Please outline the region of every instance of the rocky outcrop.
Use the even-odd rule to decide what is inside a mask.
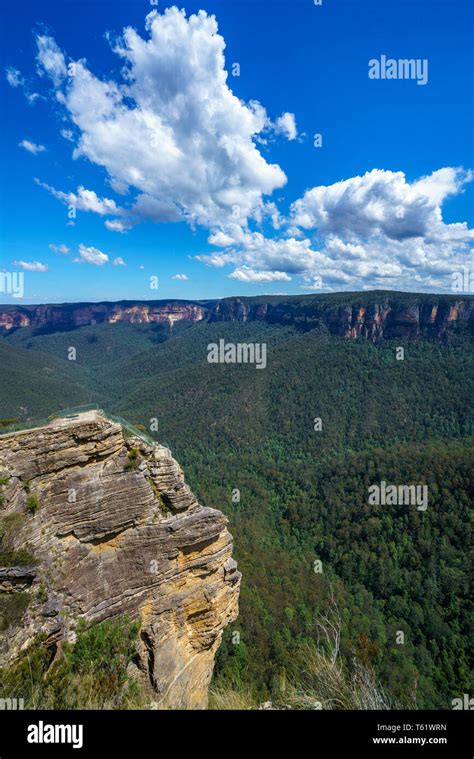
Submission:
[[[31,315],[26,310],[20,309],[11,309],[0,312],[0,330],[5,331],[10,331],[18,328],[30,326],[31,321]]]
[[[28,326],[40,331],[66,330],[98,323],[113,323],[124,322],[134,324],[141,324],[152,323],[169,325],[171,329],[176,321],[198,322],[205,317],[206,309],[197,304],[190,302],[150,302],[134,303],[122,302],[115,303],[40,305],[27,308],[15,307],[0,307],[0,329],[5,332]]]
[[[287,299],[273,298],[263,303],[262,299],[242,298],[231,298],[220,301],[216,304],[209,318],[210,322],[235,321],[245,322],[264,321],[270,324],[290,325],[305,330],[321,328],[333,335],[349,339],[365,338],[375,342],[381,339],[429,337],[440,339],[459,327],[474,331],[474,298],[439,295],[428,296],[422,295],[393,294],[389,295],[372,293],[348,295],[292,297]]]
[[[270,324],[288,325],[304,330],[321,328],[333,335],[349,339],[368,339],[375,342],[381,339],[429,337],[439,340],[461,327],[474,331],[474,300],[473,296],[407,294],[408,293],[358,293],[257,298],[231,298],[200,303],[181,301],[158,302],[46,305],[24,308],[0,305],[0,332],[7,333],[28,325],[38,332],[72,329],[90,324],[127,322],[133,324],[153,323],[169,325],[170,330],[176,322],[184,321],[190,324],[204,320],[212,322],[241,322],[264,321]]]
[[[97,622],[125,615],[140,621],[137,674],[152,691],[159,708],[201,709],[206,707],[208,687],[224,628],[237,617],[240,576],[232,556],[232,539],[223,513],[200,505],[184,481],[183,473],[167,448],[123,435],[121,426],[95,411],[52,422],[48,426],[0,436],[0,471],[2,496],[0,520],[14,520],[15,530],[10,536],[10,550],[27,549],[35,558],[34,566],[0,568],[0,595],[18,592],[28,595],[28,606],[22,617],[0,634],[0,667],[10,662],[41,633],[47,635],[47,644],[54,649],[65,638],[72,639],[80,619]]]

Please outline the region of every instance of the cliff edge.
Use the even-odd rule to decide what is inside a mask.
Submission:
[[[175,323],[183,322],[189,326],[201,322],[244,322],[261,321],[276,325],[294,326],[305,331],[321,328],[332,335],[352,340],[361,338],[376,342],[382,339],[402,338],[413,339],[421,337],[443,340],[461,329],[474,334],[474,297],[468,291],[464,294],[406,293],[391,291],[366,291],[361,293],[337,293],[295,296],[282,296],[232,297],[207,302],[179,301],[166,301],[41,305],[32,306],[0,305],[0,335],[8,335],[20,329],[29,327],[35,335],[104,323],[146,324],[167,325],[171,331]]]
[[[223,513],[200,505],[184,481],[182,470],[166,448],[132,437],[124,437],[122,427],[96,411],[56,420],[46,426],[0,436],[0,524],[4,524],[2,554],[13,558],[0,564],[0,601],[20,592],[27,602],[17,619],[0,619],[0,667],[8,664],[40,634],[45,634],[53,655],[59,652],[63,639],[73,640],[79,621],[97,622],[125,615],[140,622],[136,673],[153,691],[158,708],[199,709],[207,707],[207,691],[224,628],[237,617],[240,574],[232,557],[232,539]],[[15,556],[26,547],[35,561],[15,565]]]

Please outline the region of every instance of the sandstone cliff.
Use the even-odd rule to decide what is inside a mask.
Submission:
[[[134,324],[152,323],[165,324],[172,328],[175,322],[240,322],[263,321],[272,324],[291,325],[303,330],[318,328],[326,330],[332,335],[349,339],[368,339],[375,342],[382,339],[427,337],[440,340],[459,329],[467,329],[474,333],[474,296],[412,294],[406,293],[368,292],[364,293],[342,293],[300,296],[234,297],[205,302],[177,301],[126,302],[112,303],[47,305],[23,307],[0,306],[0,334],[31,326],[36,332],[70,329],[91,324],[127,322]]]
[[[175,322],[180,321],[196,322],[202,320],[205,314],[205,309],[199,305],[192,302],[172,302],[110,303],[96,303],[52,305],[48,304],[28,307],[0,307],[0,329],[6,332],[23,327],[31,327],[37,330],[58,330],[71,329],[97,323],[113,323],[123,322],[135,324],[160,323],[168,324],[171,328]]]
[[[421,295],[364,293],[357,294],[295,298],[269,298],[266,302],[262,299],[242,298],[225,299],[216,304],[210,317],[211,322],[230,321],[264,321],[271,324],[293,325],[305,330],[323,328],[333,335],[349,339],[365,338],[375,342],[383,338],[404,338],[431,337],[439,340],[457,328],[466,328],[474,332],[474,301],[472,297],[460,298],[453,296],[435,295],[431,296]]]
[[[53,652],[67,636],[70,640],[80,620],[101,621],[125,614],[140,621],[138,676],[152,688],[160,708],[200,709],[206,707],[208,687],[224,628],[237,617],[240,574],[232,557],[232,538],[227,529],[227,520],[220,512],[200,505],[184,481],[181,469],[166,447],[149,445],[138,438],[124,438],[121,426],[95,411],[56,421],[44,427],[0,436],[0,476],[1,486],[0,519],[15,525],[9,548],[19,550],[27,545],[37,561],[34,565],[0,568],[0,595],[22,592],[29,599],[25,613],[0,634],[0,667],[10,662],[40,633],[45,633]]]

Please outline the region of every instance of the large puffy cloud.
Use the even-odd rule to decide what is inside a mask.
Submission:
[[[443,221],[442,206],[446,198],[461,193],[466,183],[472,181],[473,173],[459,168],[445,167],[410,183],[403,172],[382,171],[377,169],[332,185],[312,188],[293,204],[291,210],[291,224],[317,234],[322,253],[337,265],[347,284],[393,287],[449,289],[449,275],[467,263],[467,258],[471,255],[474,232],[465,222],[448,224]],[[338,282],[336,272],[328,272],[328,279],[334,283]]]
[[[209,243],[222,249],[199,257],[202,262],[215,267],[238,266],[229,276],[242,281],[262,281],[262,277],[245,276],[247,271],[278,276],[282,273],[301,276],[304,290],[368,287],[423,289],[449,289],[451,272],[461,269],[472,252],[474,233],[465,223],[445,224],[442,215],[442,204],[447,197],[460,193],[473,175],[460,169],[444,168],[409,184],[403,173],[377,170],[332,185],[314,187],[292,205],[285,238],[266,239],[261,233],[243,230],[236,225],[227,227],[225,232],[215,231],[209,238]]]
[[[257,102],[244,103],[235,96],[228,85],[224,54],[225,44],[214,17],[202,11],[187,18],[185,12],[173,7],[160,14],[155,10],[147,16],[148,37],[144,38],[128,26],[112,48],[124,61],[122,82],[98,79],[87,67],[85,61],[78,61],[68,70],[65,57],[53,39],[44,35],[38,38],[38,67],[51,78],[58,99],[77,128],[79,136],[73,157],[83,157],[106,169],[112,187],[123,194],[130,190],[139,194],[118,221],[110,218],[107,226],[114,231],[123,231],[143,219],[168,222],[182,220],[208,227],[222,227],[233,221],[245,227],[249,218],[257,218],[265,213],[264,196],[285,185],[287,178],[279,166],[266,161],[255,144],[256,137],[266,130],[275,129],[293,140],[297,133],[293,114],[286,113],[273,125],[262,105]]]
[[[240,101],[229,88],[224,59],[225,42],[218,32],[216,19],[202,11],[187,18],[185,12],[173,7],[160,14],[154,10],[147,18],[147,36],[129,27],[111,44],[123,63],[121,81],[96,78],[83,59],[68,68],[65,56],[52,38],[44,35],[38,39],[38,67],[50,78],[57,101],[63,107],[73,129],[62,130],[75,143],[74,158],[83,157],[106,170],[108,185],[124,199],[120,203],[81,187],[72,193],[42,185],[62,202],[102,215],[109,231],[125,232],[143,220],[174,222],[183,220],[209,229],[208,243],[215,249],[197,258],[214,267],[234,267],[228,275],[241,282],[258,282],[300,277],[304,287],[315,288],[321,277],[326,289],[366,287],[445,288],[450,272],[466,263],[474,233],[465,223],[444,223],[441,209],[446,199],[461,192],[472,175],[460,169],[444,168],[410,183],[403,172],[375,170],[325,186],[315,186],[292,204],[287,220],[281,217],[278,207],[266,198],[287,183],[284,171],[264,158],[258,147],[279,133],[294,141],[298,136],[295,118],[288,111],[272,122],[261,103]],[[270,220],[277,234],[270,238],[254,229]]]
[[[297,274],[315,266],[321,258],[320,254],[311,249],[311,243],[309,239],[299,240],[292,238],[284,239],[268,238],[259,232],[244,232],[239,237],[236,245],[219,252],[214,252],[197,256],[198,260],[211,266],[219,268],[228,264],[242,264],[266,271],[281,271]]]
[[[403,173],[375,169],[362,176],[358,176],[327,186],[318,186],[307,191],[292,207],[292,223],[306,230],[317,229],[319,233],[335,235],[353,240],[365,240],[377,234],[398,241],[415,238],[424,238],[428,240],[473,239],[473,232],[464,224],[445,225],[442,220],[441,205],[446,198],[461,191],[465,183],[472,180],[472,174],[459,169],[444,168],[410,184]]]

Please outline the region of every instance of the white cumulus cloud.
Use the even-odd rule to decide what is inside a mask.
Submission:
[[[197,256],[201,262],[216,267],[237,266],[229,276],[240,281],[257,281],[262,272],[277,277],[283,273],[302,277],[304,289],[311,290],[368,287],[418,289],[450,289],[450,274],[461,267],[472,252],[474,233],[465,223],[446,224],[443,220],[442,205],[446,198],[462,192],[466,183],[472,180],[471,172],[448,167],[409,183],[402,172],[374,170],[361,177],[354,177],[331,185],[312,188],[293,204],[281,237],[267,238],[261,233],[228,227],[226,234],[214,233],[207,241],[221,250]],[[258,273],[255,278],[248,270]]]
[[[256,271],[246,266],[235,269],[229,276],[231,278],[242,282],[251,283],[265,283],[277,281],[291,281],[291,277],[286,272],[274,271]]]
[[[36,184],[47,190],[54,197],[68,206],[72,206],[79,211],[90,211],[102,216],[113,214],[121,213],[121,209],[118,208],[114,200],[107,198],[101,198],[93,191],[80,186],[75,194],[74,192],[67,193],[60,191],[36,178],[35,179]]]
[[[266,196],[286,184],[286,176],[279,166],[266,161],[255,144],[256,137],[267,128],[269,118],[264,107],[256,101],[245,103],[234,95],[228,83],[224,54],[225,44],[214,17],[203,11],[189,17],[173,6],[160,14],[155,10],[147,16],[147,35],[143,37],[129,26],[114,44],[114,52],[123,59],[123,80],[100,79],[88,69],[84,60],[76,61],[74,76],[67,77],[66,57],[53,38],[45,35],[38,37],[38,65],[42,73],[50,77],[58,99],[79,134],[73,157],[83,156],[106,170],[111,184],[125,192],[130,189],[136,194],[134,202],[122,214],[119,226],[107,226],[115,231],[125,231],[127,215],[129,227],[145,218],[156,222],[185,220],[192,225],[220,228],[234,220],[243,227],[262,213]],[[292,139],[296,129],[292,115],[284,114],[278,121],[278,129]]]
[[[276,120],[275,125],[275,131],[286,136],[289,141],[293,141],[297,138],[298,134],[295,117],[293,113],[286,112]]]
[[[353,240],[364,240],[371,236],[382,235],[391,240],[399,241],[422,237],[428,240],[447,239],[473,239],[473,232],[464,224],[445,225],[442,220],[441,205],[448,196],[458,194],[467,182],[472,181],[472,174],[461,169],[443,168],[412,183],[408,182],[404,173],[375,169],[362,176],[358,176],[327,186],[318,186],[307,191],[292,207],[292,223],[306,230],[317,229],[319,233],[332,234]]]
[[[98,266],[101,266],[105,264],[109,261],[108,255],[94,247],[90,247],[80,244],[78,249],[79,255],[74,261],[74,263],[86,263]]]

